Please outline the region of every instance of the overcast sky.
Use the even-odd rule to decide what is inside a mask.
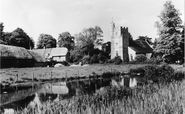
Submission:
[[[168,0],[0,0],[0,22],[4,22],[4,32],[11,32],[18,27],[22,28],[25,32],[37,42],[38,38],[41,33],[50,34],[57,40],[60,33],[67,31],[71,33],[71,35],[81,32],[84,28],[93,27],[97,25],[101,27],[103,31],[104,41],[110,41],[110,24],[113,19],[117,27],[118,26],[128,27],[130,32],[135,40],[138,36],[146,36],[154,38],[157,38],[157,30],[154,26],[156,21],[160,19],[156,16],[158,16],[162,10],[164,3]],[[181,15],[182,14],[181,18],[184,25],[184,0],[171,0],[174,5],[176,9],[180,10]]]

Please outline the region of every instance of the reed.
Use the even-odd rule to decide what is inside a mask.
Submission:
[[[60,98],[60,101],[56,102],[52,102],[48,101],[49,102],[44,103],[40,111],[41,114],[182,114],[185,110],[185,80],[181,81],[174,81],[170,83],[164,84],[163,83],[157,84],[151,84],[135,87],[137,88],[132,89],[121,87],[123,88],[107,87],[102,91],[96,92],[95,94],[91,95],[87,95],[75,96],[69,99],[65,99]],[[33,108],[35,109],[25,110],[16,113],[27,114],[31,114],[36,113],[34,114],[40,113],[37,111],[37,107]]]

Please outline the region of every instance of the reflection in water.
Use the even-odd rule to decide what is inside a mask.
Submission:
[[[131,78],[127,76],[123,77],[119,77],[110,79],[103,78],[90,80],[82,80],[67,82],[62,82],[50,83],[44,84],[36,88],[38,89],[34,90],[33,91],[31,95],[19,100],[12,102],[3,104],[3,102],[1,102],[1,111],[8,109],[12,111],[13,110],[18,110],[26,108],[30,108],[37,107],[38,109],[39,110],[42,106],[43,103],[49,100],[54,102],[59,101],[63,99],[67,99],[73,96],[77,95],[88,94],[92,94],[96,92],[98,90],[103,90],[103,87],[109,86],[110,85],[119,88],[124,86],[129,87],[135,87],[137,84],[137,79],[135,78]],[[9,93],[5,94],[1,94],[3,100],[3,97],[7,99],[8,99],[8,95]],[[29,90],[23,90],[26,91],[22,93],[24,93]],[[16,95],[17,92],[13,93]]]

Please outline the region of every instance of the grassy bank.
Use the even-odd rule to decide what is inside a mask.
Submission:
[[[75,96],[72,98],[67,100],[63,100],[60,97],[60,101],[56,102],[50,102],[44,103],[43,108],[42,106],[41,112],[44,114],[182,114],[185,110],[185,80],[181,81],[183,82],[175,82],[175,81],[171,83],[163,85],[164,84],[157,84],[140,86],[134,89],[124,88],[119,89],[110,87],[105,88],[103,91],[94,94],[94,95]],[[33,113],[39,113],[35,110],[37,109],[36,106],[34,110],[29,110],[21,112],[22,114]]]
[[[1,69],[0,72],[0,78],[1,78],[0,82],[4,81],[11,78],[16,79],[17,74],[18,76],[18,80],[20,80],[23,78],[27,78],[32,79],[33,74],[35,78],[40,79],[47,79],[51,78],[51,74],[53,78],[57,78],[66,77],[67,74],[67,77],[86,76],[88,76],[92,74],[92,73],[101,74],[105,72],[112,72],[116,71],[121,72],[130,71],[128,70],[133,69],[141,67],[146,66],[146,64],[132,64],[114,65],[109,64],[105,65],[100,64],[102,65],[96,64],[98,65],[92,65],[84,67],[62,67],[58,68],[48,67],[43,67],[25,68],[13,68]],[[174,69],[178,69],[181,71],[185,71],[185,67],[182,67],[182,65],[171,65]]]

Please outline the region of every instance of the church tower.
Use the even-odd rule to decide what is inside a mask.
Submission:
[[[112,20],[111,25],[111,59],[112,59],[117,56],[120,56],[121,58],[124,62],[128,62],[129,61],[128,50],[129,43],[129,39],[130,33],[129,35],[128,28],[126,27],[115,27],[115,24]]]

